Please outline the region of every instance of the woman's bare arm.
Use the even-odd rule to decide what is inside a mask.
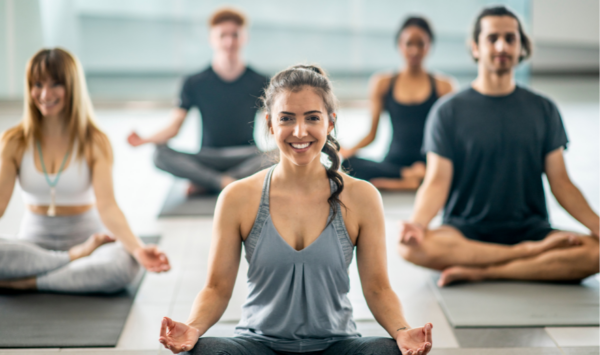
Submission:
[[[353,147],[348,149],[343,149],[339,152],[344,158],[348,158],[356,154],[358,150],[369,145],[375,140],[380,119],[380,116],[383,110],[383,105],[384,103],[383,98],[389,87],[390,79],[389,75],[376,74],[371,79],[369,85],[369,101],[371,117],[371,126],[368,134],[357,144]]]
[[[20,152],[19,146],[16,140],[9,141],[8,142],[4,136],[0,138],[0,218],[4,213],[9,203],[13,192],[18,172],[16,158],[19,153],[22,155],[22,151]]]
[[[241,221],[240,217],[244,211],[247,188],[243,186],[247,181],[232,183],[220,193],[216,208],[208,264],[207,281],[203,289],[197,296],[193,304],[191,313],[186,324],[199,330],[200,335],[204,334],[209,328],[217,322],[225,311],[232,294],[240,262],[242,240],[240,230]]]
[[[364,295],[370,310],[379,324],[385,329],[395,341],[403,354],[428,354],[432,346],[432,324],[428,323],[421,327],[411,328],[404,316],[400,300],[390,286],[387,269],[385,226],[384,222],[383,205],[378,191],[371,185],[363,181],[355,181],[348,198],[352,211],[350,219],[356,218],[359,224],[359,233],[356,245],[357,263]]]
[[[383,206],[379,192],[371,185],[363,181],[354,180],[349,195],[350,202],[347,220],[357,219],[359,224],[359,234],[356,244],[356,258],[364,295],[370,309],[378,323],[395,339],[399,329],[406,329],[410,327],[404,316],[400,302],[390,285],[387,270],[387,260]]]
[[[117,204],[114,193],[112,174],[112,163],[111,158],[104,153],[97,147],[93,147],[91,167],[92,165],[92,183],[96,198],[97,208],[103,223],[116,239],[120,241],[128,252],[149,271],[158,272],[166,271],[170,269],[169,263],[166,255],[154,246],[148,245],[147,247],[132,231],[123,213]]]

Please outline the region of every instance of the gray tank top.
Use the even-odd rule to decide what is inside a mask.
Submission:
[[[278,233],[273,224],[269,209],[269,198],[270,182],[274,166],[266,174],[259,210],[252,229],[244,243],[249,269],[247,274],[249,293],[245,303],[242,308],[242,317],[235,331],[235,336],[248,337],[261,342],[276,351],[302,352],[323,350],[332,344],[340,340],[353,337],[361,337],[352,318],[352,307],[347,295],[350,287],[348,269],[352,259],[354,247],[347,233],[339,204],[335,218],[331,222],[332,210],[329,216],[330,222],[317,239],[302,250],[298,251],[291,247]],[[330,181],[332,192],[337,187]]]

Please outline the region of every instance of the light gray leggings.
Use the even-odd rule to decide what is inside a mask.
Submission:
[[[141,267],[118,242],[106,244],[98,248],[91,255],[71,262],[68,253],[68,249],[83,242],[93,234],[104,231],[97,211],[93,209],[82,214],[73,216],[49,217],[26,211],[17,240],[0,239],[0,279],[15,279],[36,276],[37,290],[73,293],[113,292],[123,289],[133,280]]]

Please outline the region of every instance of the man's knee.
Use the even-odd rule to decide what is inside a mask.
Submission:
[[[241,355],[249,352],[259,354],[261,352],[254,348],[253,344],[243,339],[222,337],[201,337],[192,350],[183,354],[190,355]]]
[[[168,160],[168,150],[169,148],[165,145],[157,145],[155,151],[153,155],[153,159],[154,165],[158,168],[162,170],[166,170],[166,163]]]

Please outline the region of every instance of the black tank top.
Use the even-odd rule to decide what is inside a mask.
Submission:
[[[403,104],[396,101],[393,95],[394,86],[399,74],[397,74],[392,78],[390,88],[385,98],[384,107],[388,112],[391,120],[392,128],[392,139],[387,156],[385,157],[384,161],[389,162],[403,166],[409,166],[418,161],[425,161],[425,157],[422,153],[421,150],[426,119],[431,108],[438,98],[435,81],[432,75],[429,75],[431,86],[431,92],[428,98],[424,101],[418,104]]]

